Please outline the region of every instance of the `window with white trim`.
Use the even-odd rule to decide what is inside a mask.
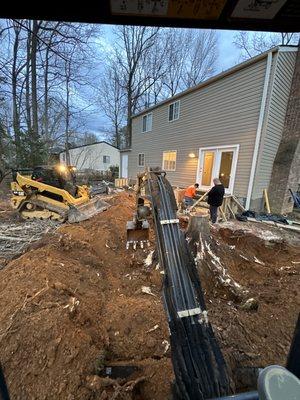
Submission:
[[[106,164],[110,163],[110,156],[103,156],[103,163]]]
[[[144,167],[145,165],[145,154],[143,153],[139,153],[138,156],[138,166],[140,167]]]
[[[175,171],[176,169],[176,165],[177,151],[167,151],[163,152],[163,170],[168,171]]]
[[[179,119],[180,105],[180,101],[176,101],[176,102],[170,104],[169,107],[169,122]]]
[[[142,118],[142,133],[144,133],[148,132],[152,130],[152,113],[151,113],[144,115]]]

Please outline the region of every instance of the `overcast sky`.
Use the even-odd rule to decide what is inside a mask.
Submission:
[[[219,54],[217,68],[217,73],[224,71],[240,62],[240,52],[233,43],[233,39],[237,31],[233,31],[219,30],[218,33],[219,38],[218,42],[219,48]],[[105,116],[104,116],[99,109],[99,114],[97,113],[89,115],[88,119],[87,130],[98,134],[100,140],[105,138],[101,134],[102,127],[108,127],[109,124]],[[112,30],[113,26],[105,25],[107,26],[103,26],[102,35],[101,41],[102,45],[109,47],[113,39]]]

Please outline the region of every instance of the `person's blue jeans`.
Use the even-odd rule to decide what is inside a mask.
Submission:
[[[193,205],[194,203],[193,198],[185,196],[184,199],[184,203],[186,207],[189,207]]]
[[[218,211],[218,206],[214,206],[210,205],[210,210],[211,222],[214,223],[217,221]]]

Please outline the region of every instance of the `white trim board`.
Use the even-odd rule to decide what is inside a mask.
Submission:
[[[278,52],[297,52],[298,50],[298,46],[294,47],[295,46],[287,46],[283,47],[279,47]]]
[[[263,91],[259,116],[255,142],[252,161],[249,181],[245,208],[249,210],[253,190],[255,173],[257,164],[259,150],[263,124],[264,118],[264,113],[266,105],[267,99],[268,88],[270,79],[272,62],[272,52],[268,52],[266,71],[265,75]]]

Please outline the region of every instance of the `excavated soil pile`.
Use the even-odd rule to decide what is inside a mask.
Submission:
[[[143,262],[150,250],[125,252],[126,221],[132,218],[134,198],[122,194],[111,201],[112,207],[90,220],[74,225],[65,225],[42,247],[30,251],[8,264],[0,273],[0,358],[13,399],[113,399],[167,399],[173,374],[169,358],[167,326],[160,296],[161,278],[159,271],[149,269]],[[105,365],[117,363],[137,366],[138,370],[125,380],[112,380],[96,376]],[[150,294],[142,292],[147,288]]]
[[[300,307],[300,238],[276,229],[260,227],[254,224],[234,222],[220,225],[212,230],[213,236],[209,237],[202,236],[202,257],[201,255],[201,242],[198,247],[199,270],[206,296],[210,319],[219,339],[228,364],[235,376],[236,371],[242,372],[243,368],[249,366],[263,367],[272,364],[285,364]],[[248,385],[236,375],[235,380],[238,387]],[[205,240],[207,240],[209,251],[205,245]]]
[[[74,225],[65,225],[17,259],[10,262],[0,272],[0,356],[12,398],[16,400],[41,399],[82,400],[86,399],[165,400],[170,398],[173,375],[170,357],[168,330],[161,299],[161,272],[155,264],[149,267],[144,262],[150,250],[125,251],[126,221],[131,219],[135,198],[125,192],[108,200],[112,207],[90,220]],[[207,237],[211,250],[199,249],[198,259],[211,320],[231,369],[242,366],[284,362],[299,306],[299,250],[284,241],[268,241],[230,225],[213,231],[213,238]],[[230,279],[241,287],[241,293],[233,292],[210,267],[215,257],[220,257]],[[101,376],[108,366],[136,366],[133,373],[127,377],[114,379]],[[255,307],[243,307],[250,297],[255,298]]]

